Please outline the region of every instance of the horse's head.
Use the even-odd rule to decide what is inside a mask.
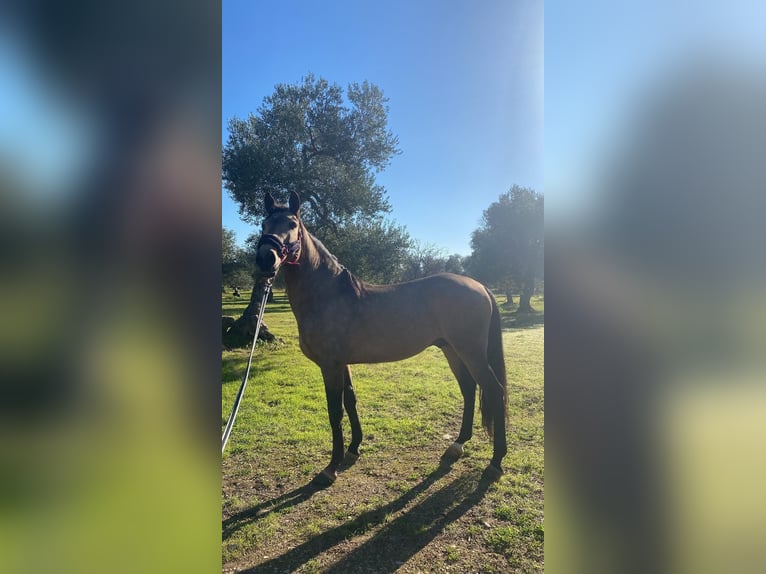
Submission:
[[[301,246],[300,199],[297,193],[291,192],[288,206],[277,204],[272,196],[267,192],[265,199],[265,207],[267,215],[262,224],[262,235],[257,245],[256,258],[256,263],[259,269],[267,276],[274,276],[282,264],[296,264],[300,256]]]

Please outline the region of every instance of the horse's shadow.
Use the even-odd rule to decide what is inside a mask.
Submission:
[[[436,537],[445,527],[458,519],[482,500],[493,479],[474,471],[458,477],[446,486],[431,494],[391,522],[387,523],[374,535],[325,571],[336,574],[343,574],[355,571],[393,572]],[[444,459],[440,466],[414,487],[385,506],[363,513],[354,519],[322,533],[262,564],[243,571],[249,573],[294,571],[303,564],[356,534],[385,523],[390,516],[404,508],[450,471],[452,465]],[[224,524],[224,539],[229,536],[235,523],[240,527],[251,519],[255,520],[273,510],[288,508],[309,499],[316,489],[307,485],[229,518]]]
[[[231,516],[222,522],[222,539],[227,540],[235,532],[247,524],[255,522],[273,512],[287,509],[305,502],[321,489],[310,483],[306,485],[247,509]]]

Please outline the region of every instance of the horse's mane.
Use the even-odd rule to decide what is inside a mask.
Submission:
[[[313,234],[309,233],[316,249],[319,253],[321,258],[328,263],[339,278],[348,288],[352,290],[355,295],[359,296],[363,295],[367,291],[365,282],[360,279],[344,266],[340,262],[336,256],[330,252],[322,242]]]
[[[312,240],[314,244],[316,249],[319,253],[321,258],[326,261],[330,263],[330,265],[336,267],[334,270],[339,272],[346,268],[339,262],[337,257],[329,251],[326,247],[315,235],[308,233]]]

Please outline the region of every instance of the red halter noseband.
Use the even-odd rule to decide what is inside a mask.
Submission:
[[[278,237],[272,234],[263,235],[257,245],[258,250],[262,245],[267,244],[274,248],[280,257],[280,264],[297,265],[300,253],[302,234],[299,228],[297,241],[285,243]]]

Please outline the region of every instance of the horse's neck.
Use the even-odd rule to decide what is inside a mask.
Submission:
[[[290,265],[286,266],[284,275],[289,299],[294,312],[298,317],[316,307],[318,301],[322,300],[326,291],[332,287],[343,268],[329,251],[302,226],[302,238],[301,253],[297,265]]]

